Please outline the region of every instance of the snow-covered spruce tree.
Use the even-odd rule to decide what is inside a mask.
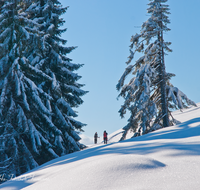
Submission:
[[[69,151],[72,152],[79,149],[82,145],[77,142],[81,139],[74,130],[82,131],[82,127],[86,125],[73,119],[77,115],[72,108],[77,107],[83,102],[81,98],[79,98],[87,92],[80,89],[83,85],[76,82],[81,78],[78,74],[73,72],[77,70],[83,65],[71,63],[71,59],[69,59],[66,55],[72,51],[76,47],[66,47],[62,46],[66,43],[66,40],[61,39],[60,35],[67,30],[58,28],[65,22],[59,17],[65,12],[67,8],[63,8],[58,1],[39,1],[33,6],[33,10],[36,10],[34,20],[40,24],[40,30],[44,33],[43,38],[44,46],[41,46],[40,52],[42,52],[42,56],[38,57],[37,54],[29,56],[31,63],[34,67],[39,68],[48,75],[53,78],[53,82],[47,82],[41,86],[53,99],[48,106],[53,113],[52,120],[55,125],[59,127],[64,127],[65,133],[65,142],[67,142]],[[60,150],[64,152],[63,147],[60,147]]]
[[[0,171],[5,180],[23,173],[43,163],[52,159],[68,153],[80,150],[82,145],[78,142],[80,138],[77,133],[77,130],[82,131],[83,124],[73,119],[77,114],[73,111],[72,107],[76,107],[82,103],[80,96],[87,93],[79,88],[83,86],[75,82],[81,77],[72,72],[78,69],[81,65],[72,63],[65,55],[75,48],[67,48],[60,45],[60,42],[66,42],[60,38],[58,36],[62,30],[57,29],[64,21],[58,16],[66,11],[52,2],[43,6],[43,9],[47,11],[50,5],[54,7],[58,14],[51,12],[52,23],[47,29],[53,28],[52,24],[56,24],[55,34],[51,36],[48,32],[42,29],[48,22],[43,25],[37,21],[46,21],[41,16],[42,10],[39,15],[34,15],[33,5],[39,2],[34,2],[22,1],[13,0],[5,1],[1,0],[0,19],[0,70],[1,74],[0,81],[0,120],[1,124],[0,129]]]
[[[83,131],[82,128],[85,124],[81,123],[73,118],[78,116],[77,115],[73,108],[77,108],[84,101],[80,98],[88,92],[80,89],[83,85],[76,82],[81,78],[77,73],[73,72],[77,70],[83,65],[72,63],[71,60],[66,56],[76,47],[64,47],[67,41],[61,38],[61,34],[67,30],[65,29],[59,29],[65,22],[60,16],[66,12],[67,8],[63,8],[59,1],[51,0],[39,0],[30,6],[28,10],[30,14],[30,19],[36,22],[40,25],[40,32],[43,33],[42,38],[42,46],[39,47],[39,51],[32,53],[32,52],[27,56],[32,66],[40,70],[53,79],[52,81],[47,81],[43,83],[38,84],[52,99],[45,104],[52,113],[51,120],[52,124],[58,128],[62,133],[61,137],[51,132],[49,135],[50,138],[56,147],[56,154],[61,155],[79,150],[84,146],[77,142],[81,139],[76,131]]]
[[[23,68],[27,68],[27,63],[25,58],[23,55],[24,45],[28,46],[31,33],[27,32],[26,26],[31,24],[26,18],[23,13],[25,6],[25,2],[20,3],[16,0],[9,0],[5,1],[1,0],[0,19],[0,148],[1,152],[0,163],[0,172],[2,176],[2,179],[8,179],[27,171],[39,165],[35,160],[34,157],[38,152],[36,148],[36,140],[39,147],[41,142],[33,121],[34,114],[33,113],[35,108],[40,112],[42,104],[39,95],[45,94],[43,92],[39,91],[32,81],[26,77],[26,73]],[[46,114],[50,116],[50,113]]]
[[[147,11],[150,15],[150,17],[147,21],[143,23],[140,34],[136,34],[131,38],[130,53],[131,53],[127,62],[128,66],[117,84],[117,90],[121,90],[119,96],[122,96],[125,100],[119,112],[122,118],[128,109],[130,112],[130,117],[127,125],[123,128],[124,130],[121,140],[124,140],[128,131],[132,130],[134,133],[133,137],[141,135],[157,128],[169,126],[172,122],[170,124],[169,118],[171,115],[172,108],[177,108],[181,109],[190,105],[197,106],[194,102],[187,98],[187,96],[177,88],[173,86],[170,82],[171,77],[176,75],[170,73],[166,73],[165,68],[164,56],[166,55],[165,51],[169,52],[173,51],[168,46],[172,43],[164,41],[163,33],[171,30],[166,26],[170,22],[168,18],[169,10],[169,6],[165,4],[168,0],[150,0],[149,7]],[[131,65],[130,64],[136,52],[142,52],[144,55],[137,60],[135,64]],[[128,84],[124,84],[126,78],[131,72],[134,76]],[[171,121],[174,121],[173,117]]]

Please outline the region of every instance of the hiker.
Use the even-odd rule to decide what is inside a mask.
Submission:
[[[107,144],[107,136],[108,134],[105,130],[103,134],[104,140],[104,144]]]
[[[94,143],[97,144],[97,138],[99,138],[97,132],[96,132],[94,136]]]

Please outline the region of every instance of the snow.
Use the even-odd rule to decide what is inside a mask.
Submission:
[[[182,122],[181,124],[161,129],[145,135],[131,139],[128,139],[119,143],[117,142],[123,133],[121,129],[109,135],[109,140],[107,145],[100,143],[96,145],[90,145],[87,149],[57,158],[5,183],[0,186],[0,190],[15,190],[19,189],[30,190],[40,189],[47,190],[53,190],[57,189],[62,190],[66,189],[75,190],[79,189],[84,190],[128,190],[132,189],[137,190],[178,190],[199,189],[200,184],[199,180],[200,176],[200,102],[197,107],[192,107],[178,111],[173,112],[174,118]],[[131,137],[132,133],[127,136]]]

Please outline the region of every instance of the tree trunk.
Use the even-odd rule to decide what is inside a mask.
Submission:
[[[161,101],[162,111],[163,123],[163,127],[165,127],[169,126],[169,122],[168,109],[167,99],[166,88],[166,75],[165,68],[164,57],[163,40],[163,31],[161,31],[160,33],[159,31],[158,38],[160,46],[160,50],[159,67],[159,75],[161,95]],[[161,23],[161,30],[162,28],[162,21]]]

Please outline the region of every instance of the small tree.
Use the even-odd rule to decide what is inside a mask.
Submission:
[[[128,66],[117,85],[117,90],[121,90],[119,96],[124,97],[125,101],[120,110],[119,111],[122,118],[128,109],[131,114],[127,126],[124,127],[124,132],[121,140],[125,139],[128,130],[132,129],[135,136],[141,135],[160,127],[166,127],[170,125],[169,117],[171,114],[170,108],[177,108],[181,109],[189,105],[196,105],[193,101],[189,100],[186,95],[172,85],[170,82],[171,77],[176,75],[170,73],[166,73],[165,68],[164,56],[166,51],[170,52],[172,51],[168,46],[172,43],[164,41],[163,32],[166,32],[170,30],[166,25],[170,22],[168,18],[169,10],[168,5],[164,4],[168,0],[151,0],[147,11],[151,16],[147,21],[143,23],[140,34],[137,34],[131,37],[130,53],[131,53],[127,62]],[[144,55],[138,59],[134,65],[130,65],[134,56],[135,52],[142,52]],[[131,73],[135,75],[128,84],[124,85],[125,77]]]

